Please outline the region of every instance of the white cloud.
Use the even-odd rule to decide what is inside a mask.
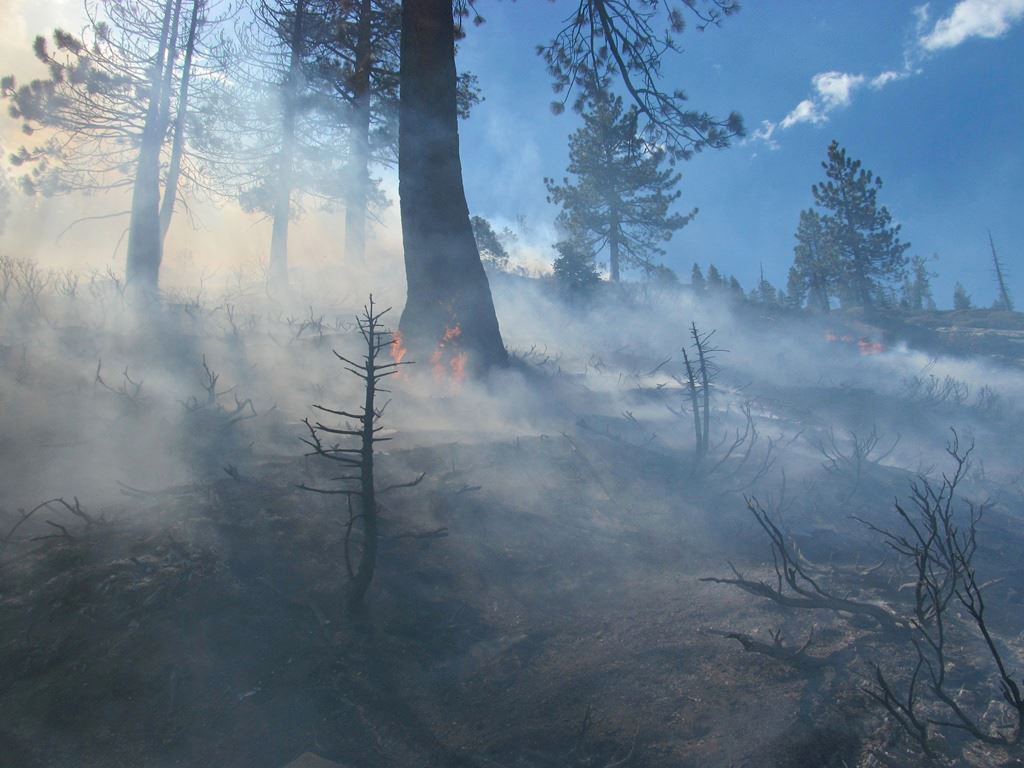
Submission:
[[[913,8],[914,32],[904,52],[903,68],[885,70],[872,77],[832,70],[814,75],[811,80],[812,94],[801,101],[778,124],[765,119],[749,140],[761,140],[773,149],[778,147],[776,132],[803,123],[815,125],[827,122],[832,111],[849,105],[856,90],[866,85],[875,90],[883,89],[892,83],[920,74],[923,70],[920,65],[932,52],[952,48],[973,37],[994,38],[1002,36],[1016,23],[1024,20],[1024,0],[957,0],[951,11],[933,23],[928,2]]]
[[[814,75],[811,82],[814,92],[811,98],[804,99],[778,124],[783,130],[797,124],[804,123],[819,124],[827,121],[829,112],[848,105],[851,100],[851,94],[865,82],[865,77],[837,71],[830,71]]]
[[[765,143],[770,150],[775,150],[779,149],[779,144],[773,137],[777,127],[776,123],[769,120],[762,120],[760,126],[751,133],[743,143],[757,142],[758,141]]]
[[[863,75],[856,75],[835,71],[816,74],[812,79],[812,85],[820,98],[824,113],[849,104],[851,92],[861,85],[865,79]]]
[[[929,32],[921,36],[918,42],[922,49],[929,52],[956,47],[972,37],[995,38],[1002,36],[1016,23],[1024,19],[1024,0],[959,0],[948,15],[938,20]],[[924,5],[923,18],[927,18],[927,6]]]
[[[814,124],[822,123],[827,119],[818,111],[814,101],[809,99],[805,99],[798,104],[789,114],[787,114],[779,124],[782,129],[786,129],[796,124],[807,122]]]
[[[870,83],[870,87],[877,90],[882,88],[892,82],[904,79],[910,76],[913,72],[909,69],[901,70],[888,70],[883,72],[871,79]]]

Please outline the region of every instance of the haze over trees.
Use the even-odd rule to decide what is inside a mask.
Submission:
[[[78,37],[60,31],[35,43],[37,80],[2,80],[21,191],[0,180],[0,274],[0,768],[191,764],[227,768],[678,768],[682,766],[1024,766],[1024,567],[1024,316],[1011,310],[1016,233],[995,216],[988,243],[965,194],[1001,188],[981,172],[955,189],[953,209],[902,161],[898,188],[928,190],[903,226],[920,246],[926,214],[961,212],[974,273],[938,283],[939,253],[910,251],[876,177],[834,142],[818,175],[828,129],[853,134],[837,103],[846,87],[862,102],[877,96],[870,74],[815,77],[803,125],[762,126],[729,155],[699,151],[725,148],[743,129],[737,116],[711,117],[673,87],[690,76],[716,108],[758,87],[710,31],[698,45],[684,25],[711,29],[738,8],[724,0],[89,0],[90,21]],[[858,45],[834,3],[817,18],[778,2],[726,32],[771,82],[785,82],[767,51],[805,68],[788,31],[805,45],[823,20]],[[527,63],[495,56],[545,12],[564,15]],[[920,140],[913,154],[932,152],[924,178],[953,169],[947,150]],[[881,163],[891,123],[862,140]],[[684,43],[698,54],[676,70],[664,58]],[[923,136],[913,108],[898,152]],[[488,73],[482,93],[458,62]],[[484,94],[492,108],[461,123]]]
[[[37,58],[48,67],[49,76],[19,86],[13,75],[5,76],[0,87],[10,103],[10,114],[23,122],[25,134],[31,135],[44,128],[49,137],[11,155],[15,166],[28,168],[21,180],[22,189],[31,194],[91,193],[121,189],[131,189],[125,280],[142,291],[156,291],[164,239],[184,180],[195,190],[202,190],[205,182],[194,161],[187,129],[197,115],[189,106],[223,68],[216,45],[205,47],[202,37],[211,9],[205,0],[143,0],[131,3],[88,0],[85,7],[89,23],[82,39],[59,28],[52,35],[52,46],[43,35],[36,38],[32,46]]]

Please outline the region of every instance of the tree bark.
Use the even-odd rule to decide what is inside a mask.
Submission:
[[[187,105],[193,56],[194,52],[199,14],[204,0],[194,0],[183,64],[170,158],[162,202],[160,208],[160,222],[161,242],[164,243],[171,222],[176,201],[184,146],[184,132],[187,113]]]
[[[268,278],[271,286],[277,288],[286,288],[288,281],[288,235],[294,167],[295,126],[302,51],[303,20],[305,9],[305,0],[297,0],[291,32],[289,68],[287,81],[283,90],[282,140],[279,156],[278,176],[275,194]]]
[[[157,293],[162,250],[159,213],[160,197],[160,154],[165,134],[161,106],[165,67],[173,67],[173,61],[168,55],[168,37],[175,0],[167,0],[157,58],[157,62],[151,84],[151,91],[142,136],[133,188],[126,261],[126,283],[136,293],[152,297]]]
[[[368,198],[370,151],[372,40],[372,0],[360,0],[355,58],[355,70],[352,84],[354,115],[352,126],[352,142],[347,181],[345,223],[345,258],[351,265],[361,265],[365,260],[366,226]]]
[[[459,149],[453,0],[403,0],[402,9],[399,128],[399,189],[407,282],[407,302],[399,324],[404,342],[414,358],[429,359],[441,350],[446,355],[461,356],[462,363],[477,374],[507,362],[488,282],[473,235],[463,185]]]

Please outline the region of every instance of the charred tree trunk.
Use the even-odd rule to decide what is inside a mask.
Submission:
[[[355,69],[352,85],[354,95],[351,156],[348,171],[348,183],[345,219],[345,258],[352,264],[361,264],[365,259],[367,206],[368,202],[370,149],[372,41],[372,0],[361,0],[358,21]]]
[[[692,332],[698,353],[702,392],[703,406],[702,440],[703,454],[709,451],[710,409],[709,364],[707,357],[705,346],[706,337],[701,336],[693,322]]]
[[[463,184],[459,149],[453,0],[403,0],[402,9],[399,132],[399,188],[407,283],[407,302],[399,325],[405,344],[415,353],[431,357],[445,339],[445,354],[460,355],[475,373],[507,362],[490,290],[471,228]]]
[[[294,169],[295,129],[297,106],[297,97],[301,72],[302,41],[305,0],[297,0],[292,24],[288,78],[283,90],[283,110],[281,146],[279,156],[278,178],[275,192],[268,278],[271,286],[275,288],[286,288],[288,279],[288,237]]]
[[[350,586],[349,609],[358,611],[363,607],[366,593],[372,581],[376,566],[378,545],[378,526],[376,496],[374,481],[374,448],[377,412],[375,404],[376,386],[380,372],[376,365],[376,357],[380,350],[380,340],[377,334],[377,320],[371,309],[366,316],[371,319],[367,322],[367,352],[364,371],[366,384],[363,410],[360,427],[360,457],[361,463],[359,495],[364,538],[361,558]]]
[[[193,55],[195,46],[199,15],[204,0],[194,0],[183,62],[170,159],[160,211],[160,222],[161,244],[165,241],[168,232],[177,198],[178,187],[181,171],[181,165],[184,148],[184,134]]]
[[[181,0],[167,0],[157,59],[152,80],[148,107],[143,129],[132,195],[126,262],[126,282],[136,293],[152,296],[157,292],[162,250],[160,231],[160,155],[165,133],[165,126],[161,107],[165,68],[173,67],[173,58],[169,55],[168,44],[171,22],[176,7],[180,10]]]
[[[1014,306],[1005,282],[1004,273],[1001,262],[998,257],[991,231],[988,234],[999,293],[998,302],[999,308],[1005,311],[1013,311]]]
[[[705,450],[703,439],[703,433],[697,389],[697,382],[696,375],[685,348],[682,350],[687,378],[688,394],[694,422],[695,444],[695,454],[698,461],[704,456]]]

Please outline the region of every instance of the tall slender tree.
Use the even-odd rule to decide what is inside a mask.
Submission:
[[[262,214],[272,221],[267,278],[273,291],[287,287],[291,222],[305,211],[310,200],[327,205],[344,202],[343,170],[346,162],[348,133],[340,106],[325,96],[320,79],[322,75],[315,49],[325,24],[315,0],[251,0],[250,12],[236,21],[234,54],[227,84],[220,94],[220,101],[209,106],[211,117],[203,135],[203,148],[213,159],[209,172],[216,178],[218,191],[224,196],[237,199],[245,211]]]
[[[53,49],[41,35],[33,43],[37,58],[47,66],[49,77],[18,86],[14,76],[3,77],[2,93],[11,103],[10,114],[23,121],[25,133],[47,132],[50,138],[15,152],[11,162],[27,169],[21,187],[31,194],[94,193],[98,191],[131,190],[126,267],[127,283],[147,294],[156,293],[164,240],[183,179],[198,189],[204,184],[186,130],[197,85],[208,91],[216,81],[211,75],[222,70],[218,46],[203,46],[201,30],[212,23],[205,0],[140,0],[128,4],[111,0],[86,0],[85,9],[88,22],[82,38],[58,29],[52,34]]]
[[[995,243],[989,230],[989,242],[993,263],[993,269],[997,284],[998,290],[997,298],[992,308],[1007,311],[1013,311],[1014,305],[1006,283],[1005,270],[996,250]]]
[[[882,179],[862,167],[861,162],[848,157],[846,151],[835,140],[829,145],[827,161],[822,164],[828,181],[813,185],[812,190],[816,203],[822,210],[822,225],[839,264],[841,297],[867,308],[879,302],[886,287],[903,279],[907,262],[905,252],[911,245],[899,240],[900,226],[892,224],[892,215],[885,206],[878,206],[877,195],[882,186]]]
[[[596,255],[607,253],[611,282],[618,282],[624,266],[643,267],[665,253],[661,244],[667,241],[697,213],[696,209],[685,215],[670,211],[681,194],[676,188],[680,179],[668,152],[649,145],[638,133],[639,107],[624,109],[623,100],[608,91],[608,78],[588,69],[583,74],[590,79],[587,96],[578,103],[583,124],[570,138],[568,171],[574,178],[564,178],[561,184],[545,178],[549,202],[560,205],[568,229],[576,233],[576,241]]]

